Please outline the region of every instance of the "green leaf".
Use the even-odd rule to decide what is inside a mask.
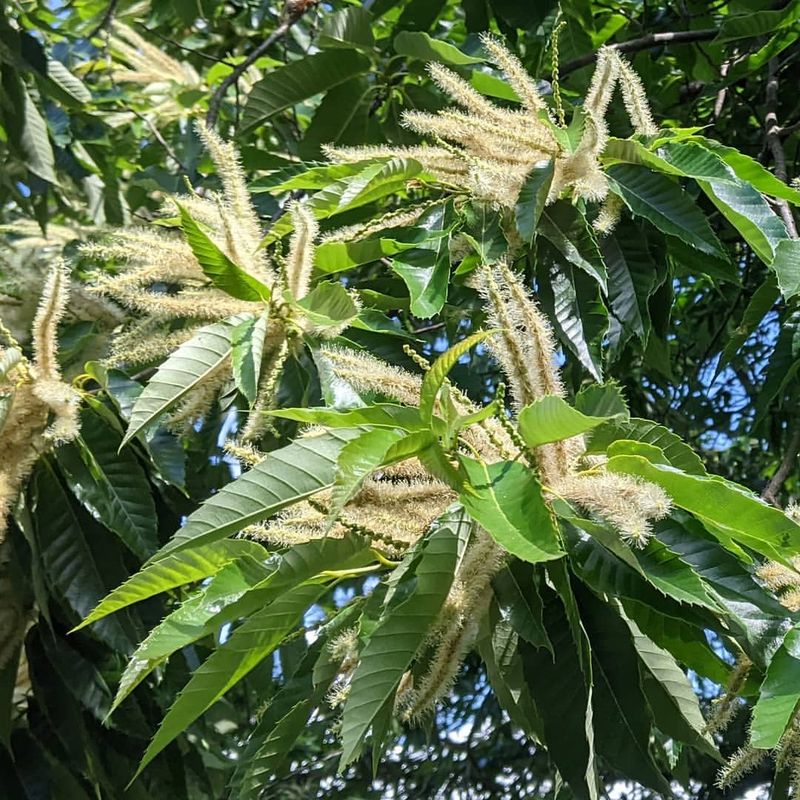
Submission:
[[[685,474],[673,468],[652,463],[640,456],[626,455],[610,458],[607,466],[610,471],[631,474],[660,485],[670,496],[676,505],[692,513],[702,521],[710,524],[709,531],[715,535],[719,532],[765,556],[783,562],[800,551],[800,527],[779,510],[769,505],[743,487],[715,476]]]
[[[238,540],[224,540],[168,556],[145,567],[104,598],[74,630],[78,630],[114,612],[145,599],[189,583],[202,580],[216,573],[231,561],[248,554],[256,558],[264,558],[267,553],[262,546],[255,542]]]
[[[448,374],[462,356],[492,333],[494,331],[479,331],[454,345],[438,358],[431,368],[425,374],[421,390],[419,410],[423,420],[430,420],[433,416],[434,406],[440,390]]]
[[[432,61],[459,66],[482,63],[485,59],[467,55],[448,42],[432,38],[426,33],[419,31],[402,31],[394,37],[393,46],[396,54],[428,62]]]
[[[793,628],[787,633],[782,645],[770,662],[753,711],[751,727],[751,743],[755,748],[770,749],[778,745],[780,739],[791,720],[800,698],[800,630]]]
[[[325,274],[338,272],[393,256],[408,250],[414,250],[417,246],[416,242],[405,243],[388,238],[373,238],[353,241],[333,241],[323,242],[315,248],[314,263],[315,267]]]
[[[132,410],[128,428],[122,442],[122,447],[164,413],[172,408],[192,390],[217,371],[230,356],[233,330],[247,317],[241,315],[200,328],[195,335],[176,350],[164,361],[136,400]]]
[[[393,158],[391,159],[370,159],[356,172],[328,183],[324,187],[307,199],[307,206],[317,219],[324,219],[368,204],[387,196],[400,194],[404,191],[406,182],[421,172],[421,164],[411,159]],[[293,230],[291,215],[285,213],[272,226],[262,242],[262,246],[266,246],[278,240]],[[271,190],[279,193],[280,186]]]
[[[189,245],[204,273],[216,287],[237,299],[254,302],[268,301],[271,294],[270,288],[235,264],[200,227],[187,210],[176,201],[180,216],[180,223]]]
[[[604,262],[590,227],[585,217],[577,207],[566,201],[560,200],[543,211],[539,223],[539,233],[547,239],[568,262],[584,271],[596,280],[606,293],[608,278]]]
[[[514,630],[524,639],[535,647],[544,647],[553,651],[543,621],[543,604],[538,587],[538,577],[530,564],[522,561],[513,561],[510,565],[501,570],[492,581],[496,597],[503,609],[503,617],[509,620]]]
[[[362,485],[364,480],[378,468],[386,463],[392,447],[407,435],[404,431],[390,428],[377,428],[372,430],[364,431],[361,435],[344,445],[339,454],[336,467],[336,473],[332,489],[328,520],[329,527],[333,526],[346,503],[352,498]]]
[[[297,626],[306,610],[327,590],[325,586],[313,583],[299,586],[284,593],[264,608],[255,613],[233,632],[229,639],[196,670],[167,713],[146,750],[132,780],[136,778],[155,756],[159,753],[215,702],[267,657],[277,646],[287,633]]]
[[[752,186],[763,194],[783,199],[800,206],[800,192],[792,188],[767,170],[756,160],[740,152],[735,148],[725,146],[714,140],[695,135],[691,139],[700,143],[720,157],[735,173],[741,181]]]
[[[520,433],[528,446],[533,449],[547,443],[561,441],[584,433],[608,421],[607,417],[587,416],[571,406],[560,397],[550,394],[523,408],[518,415],[518,425]]]
[[[109,715],[113,713],[151,672],[164,664],[173,653],[205,637],[218,634],[221,624],[221,614],[215,602],[221,600],[228,604],[234,604],[265,575],[268,569],[251,558],[244,558],[225,563],[202,589],[184,601],[149,632],[130,658],[121,677]]]
[[[588,416],[611,417],[620,417],[627,422],[629,418],[629,411],[620,387],[617,383],[612,381],[602,384],[592,384],[581,389],[575,397],[575,409]]]
[[[607,173],[612,182],[612,190],[621,197],[633,214],[645,218],[665,233],[676,236],[700,251],[713,255],[719,255],[725,253],[700,209],[681,188],[678,184],[665,175],[654,173],[644,167],[628,164],[617,164],[608,168]]]
[[[687,473],[698,475],[706,475],[706,470],[699,456],[675,434],[667,428],[649,420],[634,418],[627,421],[613,421],[595,429],[588,443],[587,452],[594,453],[604,453],[613,442],[619,439],[625,439],[643,442],[659,448],[673,466]]]
[[[518,197],[515,210],[516,227],[519,234],[526,243],[532,244],[538,229],[539,223],[551,185],[554,172],[554,160],[537,162],[533,167],[526,180]]]
[[[566,616],[559,600],[552,593],[545,605],[545,624],[555,657],[545,648],[534,648],[523,640],[519,640],[519,651],[522,658],[525,679],[541,719],[545,745],[554,765],[571,790],[577,800],[598,800],[600,795],[595,763],[591,684],[587,684]]]
[[[55,158],[48,134],[46,122],[41,115],[27,90],[23,87],[23,101],[24,105],[21,111],[23,125],[20,137],[20,145],[25,157],[25,164],[30,171],[39,178],[52,184],[59,184],[55,172]]]
[[[364,50],[370,50],[374,45],[374,38],[371,23],[371,16],[367,10],[361,7],[350,6],[324,16],[322,27],[316,39],[317,46],[321,48],[354,48]]]
[[[307,56],[273,70],[253,86],[247,99],[241,123],[242,132],[246,132],[256,127],[275,114],[368,71],[371,63],[367,57],[353,50],[333,49]]]
[[[47,78],[57,86],[59,90],[67,95],[72,100],[81,105],[91,102],[92,98],[91,90],[61,62],[52,58],[47,58]]]
[[[511,86],[503,79],[495,75],[480,71],[477,69],[470,74],[470,83],[480,93],[487,96],[518,103],[520,102],[520,98]]]
[[[425,235],[424,245],[416,249],[405,250],[400,256],[393,259],[392,268],[403,280],[408,288],[411,301],[410,309],[414,315],[425,318],[435,316],[441,309],[447,298],[450,269],[449,238],[447,234],[452,226],[450,206],[441,202],[430,209],[417,221],[415,227]]]
[[[486,667],[487,677],[501,707],[506,711],[513,722],[530,737],[538,741],[542,739],[541,729],[542,725],[523,675],[522,660],[518,651],[518,636],[509,620],[501,618],[496,603],[492,603],[489,612],[490,631],[478,639],[476,648]]]
[[[234,379],[237,388],[247,400],[251,407],[255,402],[257,394],[265,341],[268,328],[268,313],[259,316],[247,318],[233,328],[231,335],[231,360]]]
[[[271,416],[332,428],[353,428],[359,426],[370,426],[386,428],[400,428],[407,431],[426,430],[428,426],[423,425],[418,409],[410,407],[384,403],[377,403],[366,407],[339,411],[328,408],[311,408],[277,409],[266,412]]]
[[[699,180],[698,184],[732,226],[736,229],[764,263],[769,264],[773,261],[776,245],[788,236],[785,224],[771,209],[762,195],[748,184],[740,182],[735,185],[725,182],[714,180],[709,181]]]
[[[366,735],[387,700],[394,695],[402,675],[408,668],[449,592],[459,553],[471,527],[465,513],[458,511],[444,515],[419,550],[405,557],[413,562],[413,580],[407,572],[408,593],[402,601],[387,605],[366,644],[352,679],[350,690],[344,707],[341,730],[342,745],[341,766],[347,765],[359,750]]]
[[[123,437],[117,418],[102,405],[90,399],[90,404],[85,405],[80,413],[81,426],[79,438],[73,443],[66,444],[56,451],[56,457],[75,496],[110,530],[117,534],[131,552],[143,560],[150,556],[157,548],[157,524],[156,511],[146,473],[131,450],[118,451]]]
[[[102,555],[93,551],[92,543],[87,534],[85,520],[79,518],[49,461],[42,459],[33,477],[34,501],[32,513],[36,537],[49,586],[62,596],[69,608],[83,620],[108,592],[108,566]],[[133,647],[126,620],[110,619],[97,626],[95,634],[114,649],[128,653]]]
[[[565,553],[561,548],[555,524],[550,510],[542,497],[541,486],[531,471],[518,462],[499,462],[489,465],[462,455],[459,460],[467,475],[469,489],[461,493],[460,500],[471,516],[509,553],[532,563],[560,558]]]
[[[358,316],[359,310],[348,290],[340,283],[328,281],[320,283],[306,296],[296,301],[296,305],[301,308],[305,317],[316,329],[323,330],[327,328],[341,329]]]
[[[770,266],[777,277],[779,289],[787,301],[800,293],[800,240],[785,239],[777,243],[774,260]]]
[[[720,760],[719,755],[706,729],[706,724],[696,695],[686,675],[670,653],[657,645],[641,631],[634,621],[622,613],[622,618],[630,629],[635,649],[644,666],[644,689],[654,713],[656,725],[665,733]]]
[[[728,16],[724,21],[720,30],[714,42],[718,45],[744,38],[759,37],[777,31],[794,24],[800,17],[800,1],[792,0],[781,10],[764,10],[753,13],[747,13]]]
[[[654,539],[649,541],[645,549],[633,551],[646,578],[665,594],[680,602],[702,605],[718,614],[720,607],[711,596],[701,577],[675,553],[662,542]]]
[[[666,174],[695,178],[736,182],[722,160],[710,150],[695,142],[673,141],[659,142],[657,153],[649,149],[642,143],[634,139],[619,139],[611,138],[602,156],[603,163],[628,163],[642,165]]]
[[[361,430],[329,431],[317,436],[298,439],[285,447],[271,452],[269,457],[233,481],[207,500],[188,518],[186,523],[151,560],[159,561],[172,553],[212,542],[236,532],[250,524],[265,519],[286,507],[332,485],[339,453],[346,443],[359,435]]]
[[[584,589],[579,595],[581,616],[591,643],[594,685],[593,702],[597,751],[626,775],[666,796],[670,795],[670,787],[656,766],[649,748],[652,721],[640,682],[638,662],[630,631],[611,606],[597,599]]]

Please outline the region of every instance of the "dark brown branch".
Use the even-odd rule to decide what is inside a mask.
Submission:
[[[283,19],[279,26],[239,64],[233,70],[220,84],[215,91],[210,101],[206,121],[208,127],[213,128],[216,123],[221,105],[228,90],[232,85],[237,84],[238,80],[247,69],[273,45],[287,34],[290,29],[303,15],[306,11],[318,4],[319,0],[287,0],[284,10]]]
[[[182,173],[186,175],[188,171],[186,167],[179,158],[172,147],[163,136],[152,120],[148,118],[143,114],[132,108],[126,109],[139,119],[146,124],[156,141],[163,147],[167,154],[175,163]]]
[[[658,45],[689,43],[713,39],[718,33],[717,29],[699,29],[701,30],[687,31],[664,32],[649,34],[643,37],[615,44],[609,46],[623,53],[634,53]],[[567,62],[561,66],[558,74],[562,77],[576,70],[593,63],[597,55],[596,51]]]
[[[781,129],[777,119],[779,82],[777,58],[769,61],[769,71],[765,95],[766,112],[765,119],[765,147],[771,154],[775,169],[775,174],[782,182],[787,182],[788,178],[785,153],[781,136]],[[798,232],[792,211],[787,201],[783,199],[776,199],[775,203],[786,226],[790,237],[794,239],[798,239]]]
[[[795,464],[800,446],[800,426],[793,433],[788,443],[786,451],[776,472],[762,492],[761,497],[766,501],[777,507],[781,507],[778,496],[783,484],[789,475]]]

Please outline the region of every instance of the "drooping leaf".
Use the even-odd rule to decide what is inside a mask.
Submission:
[[[552,159],[535,164],[527,178],[518,197],[515,210],[515,215],[517,230],[519,234],[526,243],[532,244],[535,236],[538,231],[539,223],[550,188],[554,172],[554,163]]]
[[[302,309],[307,320],[318,330],[324,333],[326,328],[333,328],[339,330],[346,326],[357,317],[359,310],[351,295],[342,284],[334,282],[323,282],[316,285],[309,294],[297,301],[297,306]]]
[[[146,473],[136,457],[130,450],[119,451],[122,439],[122,432],[116,417],[100,403],[92,402],[82,408],[80,436],[74,444],[68,444],[58,450],[56,456],[74,494],[104,525],[118,535],[128,548],[143,561],[157,549],[156,511]]]
[[[252,407],[256,399],[266,336],[268,328],[268,317],[266,313],[256,317],[249,317],[238,324],[231,333],[231,361],[234,379],[237,387]]]
[[[326,15],[316,40],[317,45],[322,48],[354,48],[364,50],[370,50],[374,44],[374,38],[371,25],[371,17],[368,11],[361,7],[349,6],[333,13]]]
[[[779,289],[787,301],[800,293],[800,244],[797,240],[785,239],[778,242],[775,251],[775,255],[771,267],[777,278]]]
[[[670,496],[676,505],[689,511],[701,520],[710,523],[710,532],[716,535],[718,531],[764,555],[782,562],[800,551],[800,527],[781,511],[768,504],[742,487],[716,476],[685,474],[674,468],[652,463],[642,456],[632,455],[621,455],[610,458],[607,466],[609,470],[638,476],[661,486]]]
[[[148,565],[104,598],[74,630],[77,630],[93,623],[107,615],[147,598],[180,586],[207,578],[235,559],[248,554],[256,558],[266,556],[266,551],[258,543],[245,540],[223,540],[169,556]]]
[[[751,727],[751,742],[754,747],[768,749],[776,746],[789,723],[800,699],[800,630],[793,628],[787,634],[780,648],[771,659],[763,682],[760,688],[758,702],[754,705]]]
[[[608,174],[612,181],[612,189],[622,198],[633,214],[643,217],[665,233],[676,236],[701,251],[715,256],[723,252],[720,244],[700,209],[679,186],[668,177],[636,165],[618,164],[608,168]]]
[[[142,758],[134,778],[172,741],[217,700],[244,677],[271,653],[287,633],[297,625],[308,607],[326,591],[325,585],[310,583],[285,592],[266,607],[255,613],[232,633],[231,637],[196,670],[165,716]]]
[[[299,439],[283,448],[271,452],[269,457],[227,485],[190,515],[186,523],[154,557],[152,561],[158,561],[173,553],[213,542],[239,530],[248,525],[267,518],[284,508],[332,485],[334,479],[336,460],[345,444],[360,434],[358,429],[342,429],[324,433],[318,436]]]
[[[233,331],[245,318],[244,314],[202,327],[195,335],[176,350],[163,362],[136,400],[132,410],[129,425],[122,444],[126,444],[164,413],[172,408],[194,388],[216,373],[230,356]]]
[[[462,542],[471,525],[463,512],[455,512],[442,518],[418,552],[410,555],[414,564],[413,583],[409,584],[408,594],[401,602],[387,605],[377,625],[370,635],[353,676],[342,719],[342,765],[347,765],[358,751],[364,738],[387,699],[393,695],[403,674],[409,666],[449,591]]]

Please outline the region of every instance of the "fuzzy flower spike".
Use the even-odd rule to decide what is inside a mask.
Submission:
[[[437,144],[398,148],[379,147],[345,148],[327,147],[326,154],[335,162],[350,162],[369,158],[394,157],[414,158],[439,181],[499,207],[513,207],[532,167],[544,160],[554,160],[554,177],[547,200],[551,204],[564,193],[590,201],[602,201],[608,194],[608,184],[598,160],[609,140],[605,118],[616,84],[620,84],[625,105],[636,133],[652,135],[656,130],[641,81],[626,61],[612,48],[601,49],[592,83],[585,99],[583,135],[573,151],[566,149],[537,84],[514,55],[495,37],[485,33],[482,40],[486,52],[502,70],[508,83],[520,100],[520,108],[510,109],[499,106],[487,99],[453,71],[437,63],[430,64],[428,70],[433,80],[461,109],[448,108],[434,114],[415,111],[405,112],[404,124],[419,134],[432,137]],[[601,223],[607,231],[614,225],[610,215],[618,212],[618,207],[612,206]]]

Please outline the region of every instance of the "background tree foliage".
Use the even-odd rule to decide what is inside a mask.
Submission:
[[[687,672],[706,718],[726,682],[756,710],[753,743],[765,752],[777,744],[800,698],[794,610],[783,607],[755,571],[764,556],[787,562],[800,547],[786,518],[721,483],[691,484],[706,471],[746,486],[780,508],[797,498],[797,300],[800,278],[794,215],[800,105],[796,83],[800,3],[728,2],[513,2],[509,0],[242,3],[182,2],[15,3],[0,16],[3,324],[38,370],[30,336],[43,287],[58,255],[69,264],[71,294],[59,331],[60,375],[81,393],[80,436],[40,457],[13,510],[1,552],[0,792],[12,798],[416,797],[591,796],[624,780],[630,793],[664,793],[667,783],[692,796],[712,798],[721,761],[746,743],[749,713],[741,709],[711,744],[677,664]],[[567,560],[514,559],[495,577],[492,603],[445,703],[415,726],[390,719],[378,694],[370,732],[344,709],[345,769],[339,775],[338,711],[323,702],[337,670],[328,643],[360,620],[361,647],[390,638],[392,608],[438,590],[430,550],[456,546],[466,518],[449,516],[395,572],[365,557],[357,536],[267,553],[259,542],[227,537],[279,507],[262,498],[295,466],[325,485],[307,459],[335,460],[353,428],[334,429],[314,453],[298,451],[297,422],[336,423],[332,416],[302,409],[352,406],[354,388],[336,380],[316,348],[325,335],[418,373],[407,346],[431,361],[484,326],[484,309],[467,276],[509,249],[519,247],[516,267],[555,329],[568,403],[601,425],[559,407],[520,432],[533,448],[543,427],[552,441],[593,429],[589,448],[662,480],[677,507],[645,550],[627,547],[612,527],[557,507]],[[102,249],[107,228],[152,222],[184,233],[211,286],[240,303],[261,303],[268,293],[213,243],[213,214],[195,220],[197,206],[160,214],[166,196],[219,190],[225,176],[192,123],[204,119],[237,145],[271,258],[292,259],[290,200],[305,201],[324,232],[424,202],[433,204],[422,219],[351,243],[329,240],[316,248],[313,290],[286,301],[309,348],[294,348],[274,387],[283,417],[255,439],[261,450],[284,453],[247,472],[223,448],[257,397],[259,328],[251,317],[213,334],[234,342],[235,383],[180,435],[156,425],[159,354],[134,365],[107,359],[113,331],[136,315],[87,291],[86,282],[99,267],[112,276],[125,259]],[[415,146],[422,137],[400,124],[404,111],[436,112],[452,104],[425,72],[428,61],[443,63],[502,106],[518,100],[479,42],[487,29],[505,38],[552,106],[555,84],[569,120],[588,92],[599,47],[617,44],[641,77],[663,140],[633,136],[622,103],[612,103],[603,166],[627,207],[612,236],[596,237],[589,226],[597,207],[563,199],[543,209],[544,176],[534,172],[510,211],[445,190],[411,158],[330,165],[323,144]],[[450,359],[450,380],[479,405],[496,399],[503,376],[489,349],[481,344]],[[733,791],[761,784],[776,797],[788,797],[796,753],[784,746],[785,758],[764,757]],[[379,467],[391,443],[384,432],[431,430],[407,409],[388,428],[364,411],[366,467]],[[287,619],[243,653],[261,656],[241,680],[226,648],[280,602]],[[480,495],[461,494],[466,509],[497,539],[525,528],[533,509],[499,526]],[[70,634],[110,591],[138,573],[115,613]],[[230,498],[239,477],[258,509],[208,521]],[[126,790],[153,735],[168,712],[172,721],[150,752],[166,747]],[[179,692],[211,662],[217,676],[193,697]],[[586,127],[577,111],[564,146],[573,149]],[[690,498],[672,483],[667,464],[685,471]],[[170,319],[166,332],[174,349],[185,326]],[[743,652],[754,663],[748,675],[731,665]],[[229,315],[211,309],[193,328]],[[461,460],[470,487],[484,486]]]

